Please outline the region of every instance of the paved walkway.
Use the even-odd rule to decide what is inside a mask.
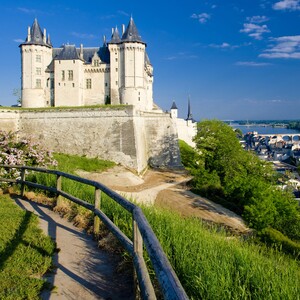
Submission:
[[[42,299],[89,299],[108,299],[133,299],[132,286],[132,277],[128,275],[124,278],[124,275],[117,274],[115,271],[118,263],[118,258],[98,248],[96,242],[92,240],[91,236],[87,235],[44,205],[17,198],[16,203],[22,208],[32,212],[39,216],[41,227],[46,234],[52,237],[57,244],[58,252],[54,258],[54,265],[58,268],[47,275],[47,281],[56,287],[52,292],[46,291],[41,295]]]

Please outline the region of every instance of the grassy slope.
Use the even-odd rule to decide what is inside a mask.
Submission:
[[[300,279],[299,262],[288,257],[276,251],[231,237],[227,237],[224,232],[212,229],[208,229],[197,219],[190,218],[184,219],[173,212],[169,212],[148,207],[143,207],[145,214],[168,256],[188,295],[193,299],[296,299],[300,293]],[[132,217],[111,200],[103,195],[102,202],[102,209],[130,238],[132,234]],[[65,188],[74,195],[93,203],[93,190],[82,185],[65,182]],[[71,173],[80,168],[87,170],[88,159],[75,157],[75,161],[85,159],[85,163],[79,167],[79,162],[74,162],[72,169],[66,170],[67,162],[65,155],[56,157],[59,164],[58,168]]]
[[[43,235],[41,229],[38,228],[38,218],[33,214],[22,210],[14,204],[8,196],[0,196],[0,288],[0,299],[38,299],[40,293],[46,282],[40,278],[51,266],[55,245],[50,238]]]

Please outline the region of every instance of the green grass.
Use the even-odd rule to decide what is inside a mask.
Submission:
[[[0,196],[0,299],[39,299],[39,295],[41,291],[45,286],[45,282],[41,277],[52,266],[52,258],[55,248],[54,242],[48,237],[46,237],[38,227],[38,218],[32,213],[24,211],[14,204],[12,200],[7,196]]]
[[[208,228],[197,218],[183,218],[175,213],[151,207],[142,207],[145,214],[186,291],[190,299],[299,299],[300,291],[300,274],[299,261],[281,253],[277,250],[270,249],[262,245],[258,245],[250,241],[246,242],[236,237],[231,237],[216,228]],[[109,198],[103,195],[101,208],[127,236],[132,237],[132,219],[130,214]],[[74,195],[93,204],[93,189],[79,184],[66,181],[64,188]],[[61,163],[61,157],[57,156],[60,168],[64,169],[65,160]],[[70,172],[74,172],[74,166]]]

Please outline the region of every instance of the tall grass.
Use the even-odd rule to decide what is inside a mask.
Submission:
[[[12,200],[7,196],[0,196],[0,299],[39,299],[39,294],[45,285],[45,281],[40,277],[52,266],[52,257],[55,247],[54,242],[48,237],[44,236],[38,226],[38,218],[33,214],[22,210],[14,204]]]
[[[246,242],[236,237],[230,237],[218,229],[208,228],[197,218],[183,218],[175,213],[152,207],[142,207],[145,214],[186,291],[191,299],[299,299],[300,291],[300,279],[299,260],[292,259],[276,250],[269,249],[261,245],[256,245],[250,241]],[[122,209],[119,205],[107,197],[103,196],[101,209],[117,224],[124,233],[132,238],[132,219],[130,214]],[[93,192],[88,187],[67,181],[64,187],[77,196],[82,195],[84,200],[93,203]]]

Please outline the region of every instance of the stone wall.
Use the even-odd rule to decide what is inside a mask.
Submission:
[[[108,160],[112,160],[140,173],[146,168],[148,164],[157,167],[176,167],[181,166],[178,144],[177,130],[169,114],[159,113],[136,113],[132,105],[123,107],[109,108],[52,109],[46,110],[3,110],[0,114],[0,125],[3,130],[10,131],[19,131],[20,137],[25,136],[30,136],[39,141],[47,148],[57,152],[97,157]]]

